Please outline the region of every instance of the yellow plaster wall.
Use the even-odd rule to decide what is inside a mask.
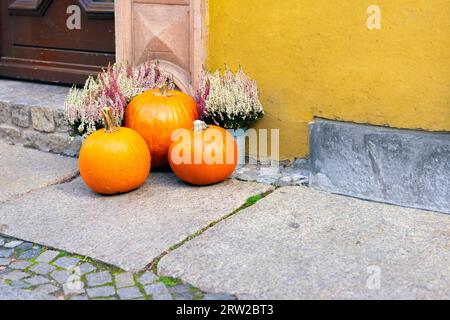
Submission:
[[[267,117],[256,125],[260,128],[280,128],[282,159],[308,155],[308,124],[314,117],[318,117],[402,128],[421,129],[433,131],[450,131],[450,0],[291,0],[209,0],[209,22],[208,67],[212,69],[221,68],[225,63],[235,70],[240,65],[258,82]],[[368,17],[367,8],[374,3],[381,8],[382,30],[368,30],[366,23]]]

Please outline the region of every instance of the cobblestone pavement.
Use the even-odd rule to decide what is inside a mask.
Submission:
[[[126,272],[118,268],[84,257],[57,250],[51,249],[35,244],[0,235],[0,290],[2,285],[17,290],[22,290],[35,294],[36,300],[46,296],[50,299],[71,300],[168,300],[235,300],[233,296],[223,295],[207,294],[179,280],[165,277],[159,277],[149,270],[144,270],[135,274]],[[0,300],[2,296],[0,292]]]

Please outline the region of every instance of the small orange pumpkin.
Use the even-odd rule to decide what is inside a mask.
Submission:
[[[173,171],[177,177],[186,182],[195,185],[209,185],[224,181],[231,176],[237,166],[238,156],[237,144],[232,135],[224,129],[216,126],[207,126],[203,121],[195,121],[194,130],[177,130],[174,134],[172,143],[169,149],[169,163]]]
[[[149,149],[144,139],[136,132],[130,128],[115,127],[111,108],[104,108],[102,111],[105,122],[105,129],[100,129],[89,136],[84,142],[80,151],[79,160],[79,168],[81,177],[88,186],[97,193],[102,194],[109,195],[128,192],[138,188],[144,183],[150,174],[151,160]]]
[[[149,147],[152,159],[152,168],[159,168],[168,167],[168,152],[171,141],[171,136],[174,130],[182,128],[190,129],[194,120],[198,119],[198,114],[196,102],[193,98],[179,91],[173,90],[169,90],[165,87],[159,89],[147,91],[133,99],[127,107],[125,117],[125,126],[135,130],[144,137]]]

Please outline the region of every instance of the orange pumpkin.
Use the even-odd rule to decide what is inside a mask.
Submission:
[[[237,145],[232,135],[224,129],[216,126],[207,126],[203,121],[196,121],[193,130],[177,130],[174,134],[172,143],[169,150],[169,162],[172,169],[178,178],[188,183],[195,185],[209,185],[224,181],[231,176],[236,168],[238,159],[237,152]]]
[[[150,153],[147,145],[145,141],[138,133],[131,129],[114,126],[113,117],[111,108],[106,108],[102,110],[105,122],[105,129],[100,129],[89,136],[84,142],[80,151],[79,160],[79,168],[81,177],[88,186],[97,193],[102,194],[109,195],[128,192],[138,188],[145,182],[150,173],[151,161]]]
[[[165,87],[160,89],[148,91],[134,98],[127,107],[125,117],[125,126],[134,129],[144,137],[149,147],[152,159],[152,168],[159,168],[168,167],[168,152],[171,141],[171,136],[174,130],[182,128],[190,129],[194,120],[198,119],[198,114],[196,102],[193,98],[179,91],[173,90],[169,90]]]

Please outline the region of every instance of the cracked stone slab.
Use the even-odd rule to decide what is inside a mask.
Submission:
[[[31,191],[74,178],[77,174],[78,168],[76,159],[42,152],[17,146],[12,146],[0,141],[0,203],[4,202],[13,198]],[[0,225],[5,223],[0,221]]]
[[[450,298],[450,216],[436,213],[364,201],[325,193],[302,187],[285,187],[277,190],[257,203],[222,222],[164,257],[158,265],[160,275],[180,278],[206,292],[234,295],[242,299],[444,299]]]
[[[218,185],[203,187],[195,187],[182,183],[171,173],[152,173],[150,178],[142,188],[127,194],[110,197],[100,196],[90,191],[79,178],[68,183],[52,186],[29,193],[20,198],[0,205],[0,222],[8,226],[5,233],[16,238],[25,239],[48,246],[90,257],[120,267],[126,271],[136,271],[144,269],[149,263],[163,252],[203,228],[229,214],[240,207],[252,196],[270,191],[272,187],[267,185],[230,180]]]

